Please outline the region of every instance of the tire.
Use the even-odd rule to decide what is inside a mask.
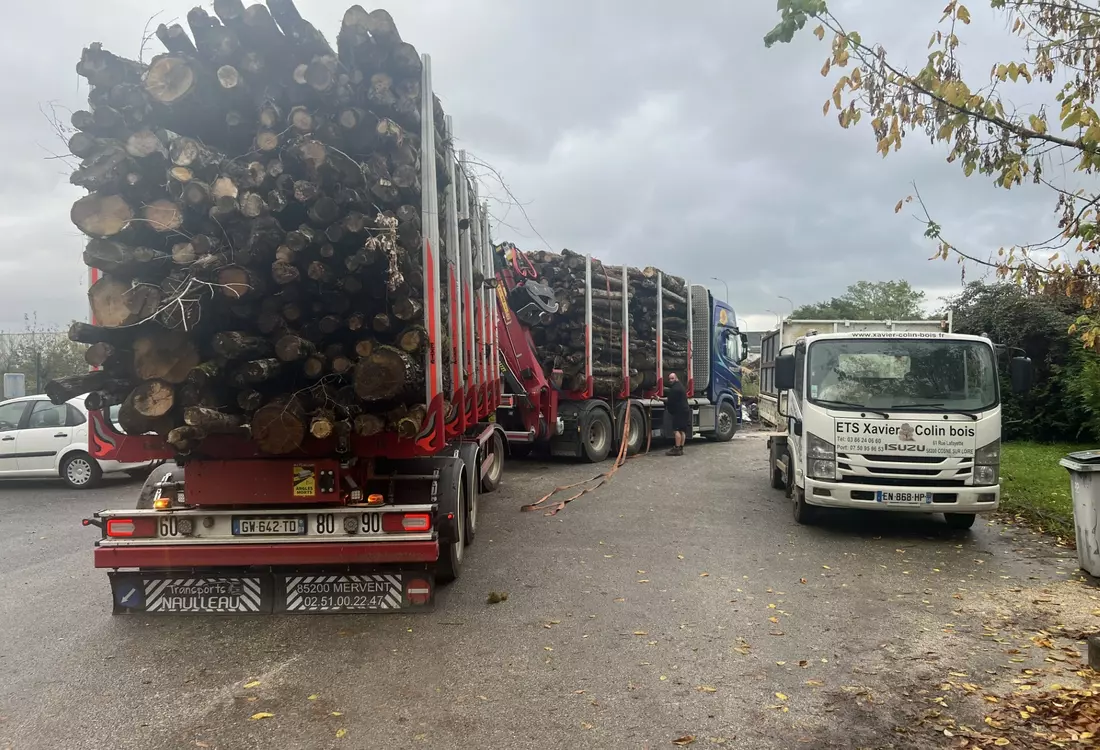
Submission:
[[[813,525],[819,519],[819,512],[817,507],[809,504],[805,501],[805,496],[802,490],[795,488],[793,505],[794,519],[799,525]]]
[[[459,481],[458,485],[456,503],[456,513],[460,521],[456,524],[457,538],[453,540],[441,540],[440,555],[436,572],[436,578],[438,583],[445,585],[457,580],[460,576],[464,558],[467,514],[464,482]]]
[[[970,530],[976,521],[976,514],[956,513],[945,513],[944,516],[945,521],[950,528],[958,530]]]
[[[605,410],[597,408],[588,412],[584,420],[581,435],[582,458],[589,463],[598,463],[604,461],[608,456],[614,441],[612,432],[613,428],[610,417]]]
[[[627,433],[627,455],[630,456],[638,455],[644,448],[645,444],[646,430],[645,417],[641,408],[636,405],[632,404],[629,409],[629,415],[630,422]]]
[[[481,492],[492,492],[498,488],[502,480],[505,455],[504,441],[500,433],[495,431],[493,435],[487,442],[485,446],[489,455],[493,456],[493,462],[486,475],[480,479]],[[480,470],[480,466],[471,468],[476,471]]]
[[[778,490],[786,490],[786,481],[781,470],[775,466],[779,458],[777,449],[774,445],[769,448],[770,471],[771,477],[771,488]]]
[[[87,452],[77,451],[65,456],[59,468],[59,474],[62,480],[72,489],[88,489],[99,485],[102,478],[102,470],[98,463]]]
[[[738,427],[736,410],[732,402],[726,401],[719,406],[716,416],[716,427],[712,439],[717,442],[727,442],[731,440],[736,433]]]

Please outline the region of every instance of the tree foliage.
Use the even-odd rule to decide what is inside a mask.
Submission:
[[[994,267],[1000,278],[1011,280],[1032,292],[1053,292],[1073,298],[1080,310],[1072,328],[1089,348],[1100,350],[1100,191],[1076,189],[1100,170],[1100,118],[1094,101],[1100,84],[1100,5],[1094,0],[989,0],[991,7],[1005,16],[1005,33],[1020,40],[1021,58],[1001,61],[988,71],[964,71],[957,54],[972,14],[957,0],[947,2],[938,28],[931,32],[928,57],[918,68],[895,64],[881,45],[864,42],[858,32],[845,27],[822,0],[779,0],[780,23],[764,37],[766,46],[788,41],[811,20],[818,40],[830,39],[830,51],[820,72],[835,84],[823,112],[834,112],[844,129],[868,119],[879,153],[884,157],[899,149],[907,135],[918,133],[947,148],[949,162],[956,163],[967,177],[977,172],[1007,190],[1029,182],[1050,189],[1060,232],[1046,241],[1002,247],[996,255],[984,259],[950,242],[916,193],[897,204],[896,212],[914,198],[923,211],[926,236],[936,243],[935,258],[956,258]],[[1041,105],[1030,109],[1017,108],[1008,101],[1033,101],[1043,93],[1023,90],[1033,83],[1057,87],[1057,112]],[[1065,176],[1071,163],[1078,175]]]
[[[987,285],[975,281],[949,303],[956,332],[987,336],[996,343],[1021,349],[1032,359],[1035,369],[1035,388],[1023,396],[1012,394],[1006,377],[1002,384],[1005,436],[1009,439],[1025,439],[1045,441],[1074,441],[1100,438],[1100,358],[1069,333],[1068,328],[1080,311],[1076,301],[1063,295],[1049,294],[1029,294],[1018,286],[1006,283]]]
[[[802,306],[792,312],[791,317],[798,319],[916,320],[925,317],[922,308],[925,298],[924,292],[913,289],[907,280],[877,282],[861,281],[849,286],[844,294],[826,301]]]
[[[23,330],[18,332],[0,332],[0,373],[24,373],[27,393],[39,393],[48,381],[60,377],[87,372],[88,366],[84,359],[84,347],[69,340],[65,332],[53,331],[40,325],[35,315],[25,315]]]

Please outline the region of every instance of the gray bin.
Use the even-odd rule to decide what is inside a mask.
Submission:
[[[1071,453],[1059,461],[1060,465],[1068,469],[1070,474],[1077,547],[1080,567],[1093,576],[1100,577],[1100,450]]]

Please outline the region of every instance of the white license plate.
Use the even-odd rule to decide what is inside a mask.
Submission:
[[[876,496],[877,502],[892,505],[919,505],[932,502],[932,494],[923,492],[877,491]]]
[[[273,535],[304,535],[306,531],[306,521],[304,517],[295,516],[291,517],[274,517],[270,518],[258,517],[233,517],[233,534],[241,536],[254,535],[258,536]]]

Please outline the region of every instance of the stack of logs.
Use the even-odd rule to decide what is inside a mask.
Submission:
[[[676,372],[683,376],[687,361],[687,313],[686,284],[683,278],[662,274],[663,302],[658,302],[658,269],[627,267],[627,277],[630,395],[640,396],[653,390],[657,383],[656,342],[657,338],[658,304],[663,304],[663,373]],[[544,282],[554,289],[560,309],[552,325],[534,328],[533,336],[544,370],[561,369],[565,375],[563,390],[584,391],[585,384],[585,256],[564,249],[561,254],[542,251],[527,254]],[[622,355],[623,295],[622,267],[605,265],[593,258],[592,281],[592,366],[595,396],[608,397],[619,395],[623,387]]]
[[[84,50],[76,71],[90,84],[89,110],[73,113],[70,150],[82,160],[70,180],[90,192],[72,206],[71,221],[89,237],[83,260],[103,273],[88,292],[95,325],[74,324],[69,338],[89,345],[87,360],[97,371],[51,383],[47,391],[56,402],[87,392],[89,409],[121,404],[118,423],[128,434],[158,433],[185,455],[211,433],[249,434],[263,452],[280,455],[297,449],[308,436],[396,434],[417,436],[425,416],[424,353],[429,344],[423,309],[421,158],[435,159],[441,207],[447,183],[445,121],[437,98],[430,113],[421,113],[422,60],[415,47],[402,40],[389,13],[354,6],[345,13],[335,49],[289,0],[244,6],[241,0],[214,0],[214,17],[200,7],[187,13],[190,34],[177,24],[156,29],[167,52],[143,64],[114,55],[95,43]],[[435,126],[436,153],[421,154],[422,116]]]

